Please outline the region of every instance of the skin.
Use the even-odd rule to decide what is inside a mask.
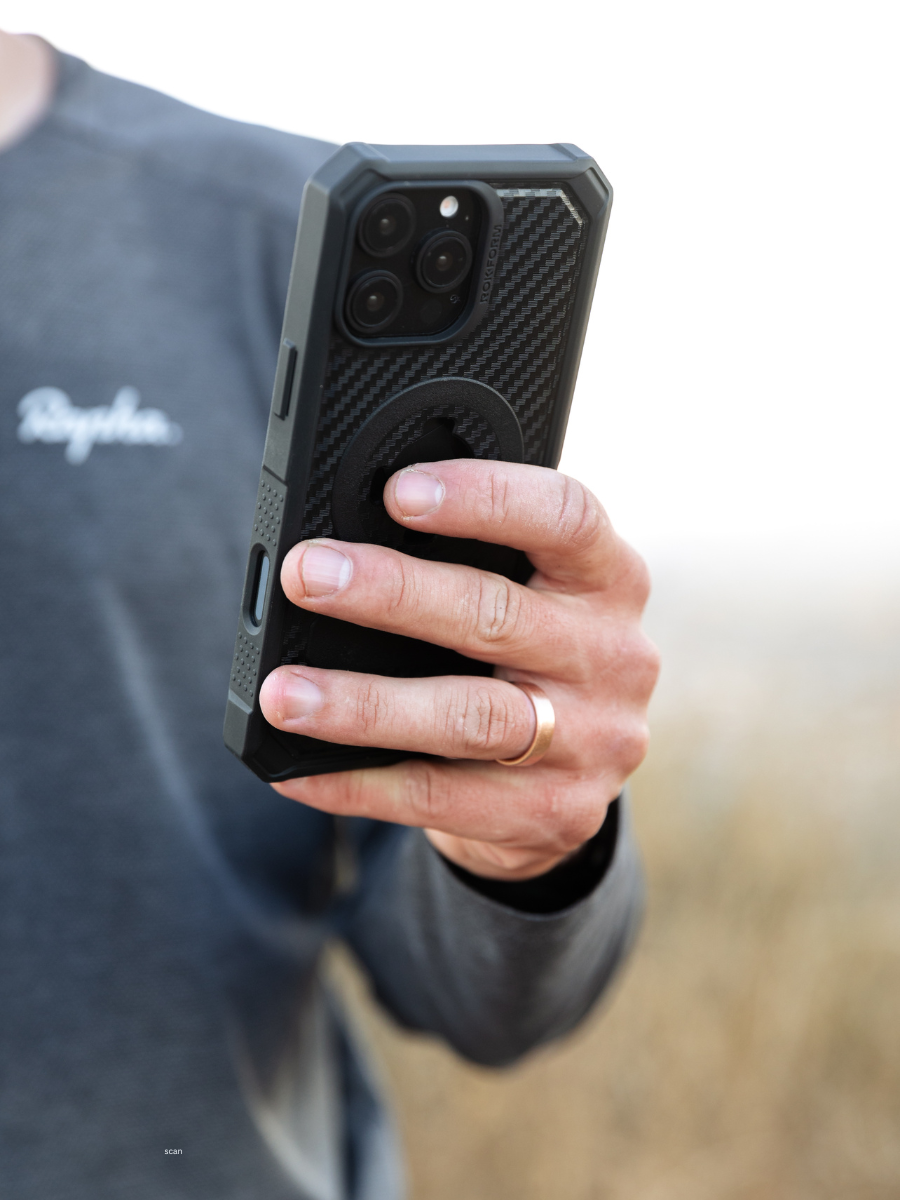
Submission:
[[[387,767],[305,778],[274,785],[281,794],[330,813],[370,817],[420,827],[444,856],[477,875],[508,880],[532,878],[556,866],[598,832],[611,802],[647,752],[647,707],[658,673],[658,652],[639,627],[650,586],[644,561],[616,535],[598,500],[578,482],[549,469],[497,462],[458,460],[416,465],[394,475],[385,486],[384,499],[391,518],[412,529],[509,545],[525,551],[536,570],[527,587],[465,566],[424,562],[386,548],[324,539],[298,544],[285,559],[280,580],[289,599],[300,607],[373,628],[415,636],[495,665],[494,678],[464,676],[406,680],[295,666],[279,668],[266,679],[259,694],[263,714],[277,728],[335,742],[406,749],[436,755]],[[556,714],[556,730],[548,754],[535,765],[510,769],[493,761],[523,754],[536,729],[533,706],[515,680],[535,682],[548,694]]]
[[[30,35],[13,35],[0,31],[0,151],[4,150],[26,135],[41,119],[49,106],[55,84],[55,61],[49,46],[40,38]]]
[[[393,747],[435,755],[389,767],[294,780],[274,786],[284,795],[330,813],[371,817],[421,827],[441,854],[477,875],[510,880],[539,876],[572,854],[601,828],[608,806],[645,755],[648,739],[646,710],[658,672],[658,653],[639,628],[650,585],[642,559],[616,535],[596,498],[576,481],[542,468],[466,459],[411,467],[388,480],[384,501],[392,518],[413,529],[510,545],[526,552],[536,570],[527,587],[462,566],[423,562],[381,547],[326,541],[300,543],[283,564],[282,584],[290,600],[302,608],[445,645],[495,666],[494,676],[404,680],[283,666],[266,678],[259,696],[265,717],[278,728],[347,744]],[[0,151],[20,140],[39,122],[50,104],[55,83],[55,60],[41,38],[0,32]],[[541,685],[553,703],[558,725],[549,751],[539,764],[507,769],[493,761],[522,754],[534,737],[534,709],[514,679]]]

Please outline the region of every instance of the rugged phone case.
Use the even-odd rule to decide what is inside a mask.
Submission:
[[[379,494],[390,472],[411,462],[467,455],[557,466],[611,205],[611,189],[593,160],[571,145],[531,146],[416,147],[351,144],[341,149],[310,179],[304,192],[230,682],[225,724],[225,744],[265,781],[397,762],[408,753],[337,745],[275,730],[263,719],[258,702],[259,684],[278,665],[295,663],[409,677],[442,674],[489,674],[491,667],[442,648],[306,612],[288,602],[278,581],[283,558],[298,540],[329,536],[391,545],[419,557],[470,563],[524,581],[531,570],[524,556],[508,548],[405,531],[388,518]],[[485,204],[468,310],[448,334],[367,341],[346,328],[340,308],[356,214],[374,191],[423,182],[477,189]]]

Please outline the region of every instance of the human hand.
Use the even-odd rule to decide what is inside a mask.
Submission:
[[[402,749],[438,756],[381,767],[294,779],[273,785],[281,794],[332,814],[373,818],[421,827],[441,854],[476,875],[509,880],[538,876],[568,857],[596,833],[625,780],[643,759],[648,741],[646,710],[658,672],[658,654],[639,626],[649,589],[647,570],[639,556],[615,534],[599,502],[580,483],[549,469],[484,460],[451,460],[408,467],[390,478],[383,494],[390,517],[411,529],[508,545],[525,551],[536,570],[526,587],[466,566],[420,560],[380,546],[321,539],[295,545],[284,561],[280,580],[289,599],[299,607],[365,626],[416,637],[496,665],[494,675],[401,679],[298,666],[279,667],[266,678],[259,696],[264,716],[276,728],[339,743]],[[554,705],[557,725],[548,753],[534,765],[511,769],[494,761],[522,755],[535,733],[535,713],[529,697],[509,680],[539,684]]]

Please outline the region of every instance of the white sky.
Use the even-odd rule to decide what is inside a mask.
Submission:
[[[563,466],[593,486],[626,536],[653,555],[761,553],[815,560],[852,551],[858,559],[900,558],[900,374],[897,357],[900,201],[898,32],[900,9],[895,3],[724,2],[619,0],[614,3],[390,0],[285,3],[281,0],[153,0],[153,4],[103,0],[0,0],[0,25],[37,32],[102,69],[145,83],[217,112],[342,142],[576,142],[593,155],[613,183],[616,198]]]

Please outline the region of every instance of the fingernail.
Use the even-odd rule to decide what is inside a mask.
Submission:
[[[320,597],[332,594],[342,588],[349,580],[352,568],[350,560],[338,551],[328,546],[314,543],[309,545],[303,554],[300,567],[305,593],[311,597]]]
[[[402,471],[395,481],[394,494],[396,504],[403,514],[409,516],[419,516],[432,512],[440,506],[444,497],[444,487],[440,479],[430,474],[411,468]]]
[[[304,676],[291,674],[284,683],[282,692],[284,712],[284,719],[289,720],[312,715],[320,710],[324,702],[324,696],[316,684]]]

